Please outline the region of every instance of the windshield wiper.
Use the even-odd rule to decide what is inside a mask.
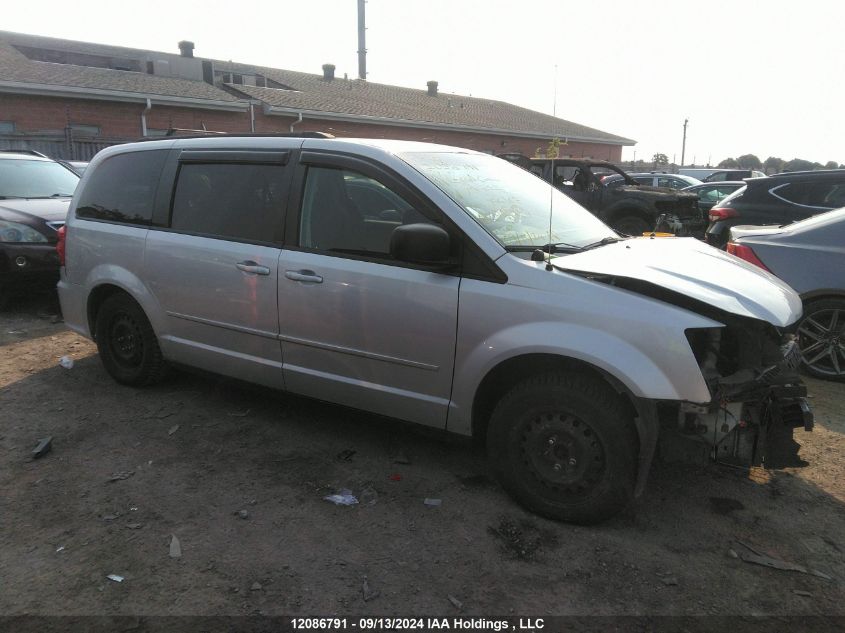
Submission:
[[[15,199],[20,199],[20,197],[18,196],[0,196],[0,200]]]
[[[538,250],[548,253],[568,252],[570,253],[579,252],[582,247],[562,242],[540,245],[510,245],[505,247],[508,252],[532,252]]]
[[[598,247],[617,242],[622,241],[628,238],[622,238],[618,237],[608,236],[596,242],[582,246],[580,250],[587,250]]]
[[[26,199],[46,199],[62,197],[72,197],[73,193],[67,194],[69,193],[55,193],[48,196],[27,196]]]

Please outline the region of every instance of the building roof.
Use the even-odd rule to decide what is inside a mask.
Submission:
[[[182,103],[188,105],[244,110],[247,106],[241,100],[224,90],[206,82],[175,77],[163,77],[140,72],[31,60],[15,46],[22,46],[74,52],[120,58],[139,59],[141,54],[148,56],[151,52],[4,32],[0,32],[0,91],[70,93],[78,97],[89,95],[93,98],[110,96],[118,100],[139,101],[152,97],[164,102]]]
[[[178,65],[186,60],[177,54],[119,47],[0,31],[0,91],[69,91],[77,96],[138,100],[150,97],[154,100],[201,107],[243,109],[251,99],[262,102],[268,114],[295,115],[299,113],[312,117],[398,125],[544,138],[555,137],[568,140],[617,145],[634,145],[632,140],[501,101],[443,93],[432,95],[427,91],[359,80],[340,79],[326,80],[322,75],[209,59],[215,71],[264,76],[284,89],[229,83],[214,85],[201,80],[149,74],[139,66],[139,71],[119,70],[29,59],[21,50],[28,47],[124,60],[134,60],[145,65],[162,59]],[[202,60],[189,58],[190,63],[201,64]]]

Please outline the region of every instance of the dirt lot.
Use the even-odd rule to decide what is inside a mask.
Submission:
[[[813,434],[796,433],[807,467],[769,473],[657,464],[644,499],[623,516],[598,527],[582,528],[546,521],[523,511],[490,480],[482,451],[468,444],[436,438],[385,419],[204,376],[176,373],[164,384],[144,391],[118,386],[103,371],[93,345],[51,320],[47,301],[31,301],[0,313],[0,614],[152,615],[341,614],[845,614],[845,462],[845,386],[809,380],[817,421]],[[741,560],[751,549],[831,577],[763,567]],[[331,505],[323,496],[347,487],[370,502],[348,507]],[[53,451],[38,461],[29,458],[38,438],[53,436]],[[173,535],[181,542],[181,558],[169,556]],[[76,361],[70,370],[58,365],[65,354]],[[440,507],[426,507],[424,498],[442,499]],[[107,579],[109,573],[125,577],[122,583]],[[410,463],[394,462],[400,452]]]

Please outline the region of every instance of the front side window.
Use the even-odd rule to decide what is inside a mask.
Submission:
[[[588,211],[548,183],[501,159],[479,154],[421,152],[408,152],[399,156],[440,188],[504,247],[540,247],[550,242],[580,247],[615,235],[613,231]]]
[[[311,166],[307,170],[302,206],[299,236],[299,246],[325,251],[388,257],[392,232],[398,225],[431,222],[402,197],[379,181],[357,172],[345,169]]]
[[[166,149],[118,154],[105,160],[96,166],[80,196],[76,211],[77,217],[123,223],[150,225],[155,194],[161,172],[167,153]]]
[[[7,198],[43,198],[72,196],[80,178],[66,167],[52,161],[11,158],[7,159],[0,158],[0,199]]]
[[[282,220],[284,186],[283,188],[284,167],[278,165],[213,163],[205,164],[186,163],[180,166],[173,202],[171,217],[171,229],[226,239],[272,243]]]

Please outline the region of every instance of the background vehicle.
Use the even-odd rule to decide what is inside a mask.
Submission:
[[[737,190],[712,208],[709,213],[710,223],[706,232],[706,241],[712,245],[722,248],[727,243],[729,227],[741,224],[762,225],[783,225],[807,218],[845,205],[845,170],[819,170],[802,172],[787,172],[765,177],[746,180],[746,186]]]
[[[672,174],[655,172],[649,173],[632,173],[628,175],[639,184],[643,185],[681,190],[694,185],[701,184],[701,180],[693,177],[679,174]]]
[[[81,177],[84,173],[87,168],[89,162],[85,161],[71,161],[59,160],[59,162],[69,168]]]
[[[717,169],[703,179],[703,182],[712,182],[733,181],[742,180],[746,178],[756,178],[766,176],[763,172],[757,170],[745,169]]]
[[[838,209],[783,227],[737,226],[730,229],[730,240],[727,245],[728,252],[767,270],[786,282],[801,295],[804,306],[804,312],[796,330],[805,370],[813,376],[838,381],[845,381],[845,209]]]
[[[667,188],[659,188],[639,183],[613,164],[607,162],[583,159],[556,159],[536,158],[516,160],[503,156],[549,182],[620,233],[637,236],[656,228],[683,236],[702,236],[707,222],[697,207],[697,197]]]
[[[688,187],[682,190],[691,193],[695,193],[698,197],[698,206],[704,216],[707,217],[711,208],[717,203],[735,191],[745,186],[745,182],[741,181],[728,181],[716,183],[702,183]]]
[[[103,366],[120,383],[141,387],[161,379],[169,363],[181,364],[485,440],[491,464],[503,486],[527,508],[553,518],[587,523],[613,516],[642,491],[659,436],[675,433],[716,457],[770,465],[776,444],[807,423],[800,381],[781,347],[780,330],[799,318],[801,301],[783,282],[695,240],[621,239],[610,228],[558,190],[525,171],[487,154],[421,143],[351,139],[235,136],[155,141],[111,147],[97,154],[74,201],[59,247],[64,254],[59,293],[66,325],[96,341]]]
[[[47,287],[56,285],[59,274],[59,262],[56,254],[57,230],[64,224],[70,199],[80,178],[74,172],[55,161],[33,152],[0,151],[0,304],[7,302],[11,295],[29,290],[33,286]]]

